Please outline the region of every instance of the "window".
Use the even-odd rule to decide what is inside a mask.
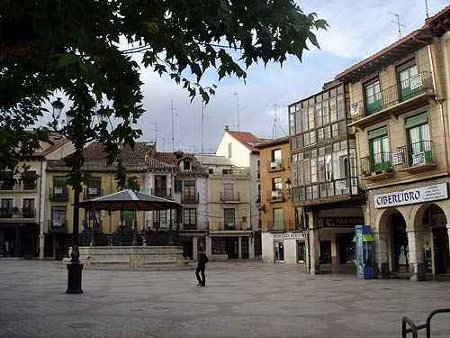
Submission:
[[[274,149],[276,150],[272,150],[272,161],[275,162],[281,162],[282,156],[281,149]]]
[[[185,181],[184,182],[184,195],[187,196],[195,196],[195,181],[191,180],[187,180]]]
[[[430,132],[427,113],[423,113],[412,117],[407,119],[405,125],[407,130],[408,146],[407,152],[409,156],[409,164],[414,166],[415,165],[425,164],[428,163],[432,163],[432,156],[431,141]]]
[[[89,180],[88,184],[88,188],[87,193],[88,193],[88,197],[98,196],[101,195],[101,177],[91,177]]]
[[[188,160],[183,160],[183,170],[189,171],[190,169],[191,171],[191,162]]]
[[[290,135],[294,135],[296,134],[295,129],[295,114],[293,110],[292,112],[292,107],[289,109],[291,110],[289,114],[289,125]]]
[[[1,171],[0,174],[0,190],[13,190],[14,186],[14,182],[13,173],[12,171]]]
[[[381,91],[380,84],[379,80],[377,80],[372,82],[365,85],[364,88],[366,107],[366,111],[368,115],[369,115],[381,109],[382,108]]]
[[[329,100],[330,119],[331,124],[332,123],[337,121],[337,111],[336,98],[334,97]]]
[[[185,209],[183,210],[183,214],[184,224],[187,225],[196,225],[197,222],[196,217],[196,209]]]
[[[306,251],[305,242],[303,241],[297,241],[297,262],[305,262],[306,258]]]
[[[23,212],[23,217],[34,217],[35,215],[35,199],[33,198],[29,198],[31,199],[23,199],[23,207],[22,214]]]
[[[233,201],[234,199],[234,184],[232,183],[224,183],[224,199],[228,201]]]
[[[67,193],[66,189],[67,181],[67,177],[63,176],[55,176],[53,179],[53,191],[54,195],[64,195]]]
[[[228,144],[228,158],[231,158],[232,156],[232,144],[230,141]]]
[[[332,181],[333,179],[333,169],[332,164],[331,155],[326,155],[325,158],[325,177],[326,181]]]
[[[230,228],[230,227],[234,228],[235,226],[235,209],[233,208],[224,208],[224,220],[225,228]]]
[[[13,199],[1,199],[1,206],[0,213],[1,217],[12,217],[13,203]]]
[[[155,182],[153,183],[155,184],[154,193],[155,195],[161,197],[165,197],[168,195],[167,192],[167,176],[163,175],[156,175],[154,178]]]
[[[281,191],[282,189],[282,178],[273,178],[272,181],[272,190],[275,191]]]
[[[213,168],[209,168],[208,171],[210,175],[213,174],[214,174],[214,169]]]
[[[406,100],[412,97],[416,94],[416,91],[422,89],[422,80],[417,67],[414,60],[410,60],[412,61],[406,63],[402,65],[397,68],[399,85],[400,93],[400,100]]]
[[[369,132],[369,147],[371,167],[372,171],[383,170],[389,169],[391,166],[389,147],[389,142],[387,134],[387,127],[382,127],[375,130]]]
[[[174,189],[175,193],[181,193],[182,191],[182,180],[175,180],[174,183]]]
[[[66,224],[66,207],[64,206],[53,206],[52,209],[52,226],[57,228],[64,227]]]
[[[225,175],[231,175],[232,173],[232,169],[222,169],[222,174]]]
[[[273,230],[282,230],[284,229],[283,218],[283,209],[281,208],[274,208],[273,211]]]

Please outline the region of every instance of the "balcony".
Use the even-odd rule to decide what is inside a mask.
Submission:
[[[67,220],[63,220],[59,219],[58,220],[50,219],[48,222],[48,228],[49,232],[59,233],[63,233],[67,231],[67,224],[68,224]]]
[[[182,230],[194,231],[198,230],[197,224],[183,224],[183,226]]]
[[[34,219],[36,216],[36,210],[33,208],[21,208],[23,209],[15,208],[2,208],[4,209],[0,209],[0,218],[24,219]]]
[[[314,183],[312,183],[292,188],[292,195],[293,201],[297,204],[306,206],[309,205],[315,205],[327,203],[334,203],[349,200],[355,197],[359,198],[358,180],[357,177],[345,177]]]
[[[435,167],[435,164],[433,156],[432,145],[432,141],[421,141],[414,143],[410,144],[397,148],[397,152],[393,153],[392,159],[392,163],[397,171],[401,171],[412,172],[410,173],[428,170]]]
[[[382,180],[386,179],[390,177],[394,174],[393,169],[392,157],[390,152],[380,152],[370,156],[361,158],[361,171],[362,179],[368,181],[373,181]]]
[[[237,222],[231,222],[225,223],[221,222],[217,224],[216,225],[216,229],[214,230],[210,229],[210,230],[215,231],[251,231],[251,229],[250,225],[244,224],[246,223],[240,224],[235,223]]]
[[[15,183],[13,179],[7,179],[3,180],[0,180],[0,190],[14,190]]]
[[[102,189],[99,187],[87,187],[84,191],[84,196],[83,194],[84,200],[86,200],[93,199],[98,197],[103,196],[103,189]]]
[[[193,195],[182,194],[181,197],[181,203],[184,204],[198,204],[199,202],[199,194],[197,193]]]
[[[305,229],[302,227],[299,222],[293,220],[283,221],[277,224],[272,219],[268,222],[266,231],[274,233],[282,233],[291,231],[296,232],[303,230]]]
[[[431,72],[422,72],[392,86],[388,87],[373,95],[369,96],[364,100],[351,104],[349,114],[351,118],[351,126],[362,128],[388,118],[391,114],[398,115],[407,111],[428,103],[429,96],[435,96]]]
[[[220,201],[223,203],[239,203],[240,201],[240,193],[238,192],[221,192],[220,195]]]
[[[52,201],[68,201],[68,191],[67,187],[54,187],[49,189],[49,199]]]
[[[276,172],[285,170],[283,161],[281,159],[277,159],[277,160],[268,161],[267,164],[267,171],[270,172]]]
[[[285,201],[285,195],[283,191],[278,189],[276,190],[274,190],[270,191],[270,202],[281,202]]]

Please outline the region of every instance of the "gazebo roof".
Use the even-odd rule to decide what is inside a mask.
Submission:
[[[171,200],[130,190],[129,188],[109,195],[99,197],[81,202],[80,202],[79,206],[85,208],[101,210],[140,210],[144,211],[155,210],[180,209],[181,205]]]

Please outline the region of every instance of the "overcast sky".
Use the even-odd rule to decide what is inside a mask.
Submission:
[[[313,49],[305,53],[302,64],[296,58],[291,58],[281,67],[273,64],[266,67],[259,65],[248,68],[248,77],[245,85],[241,80],[227,79],[218,83],[216,94],[206,108],[204,116],[204,151],[214,152],[226,125],[233,129],[237,130],[237,102],[239,103],[240,121],[240,131],[251,131],[259,137],[272,138],[275,114],[277,111],[278,119],[275,136],[280,137],[287,132],[287,105],[320,91],[323,83],[332,79],[335,75],[351,65],[379,50],[398,39],[397,26],[391,22],[396,17],[389,12],[400,14],[403,35],[420,27],[425,21],[425,0],[326,0],[314,1],[298,1],[305,13],[316,12],[320,18],[326,19],[330,26],[328,30],[321,32],[318,36],[321,50]],[[175,147],[191,152],[201,152],[201,102],[196,99],[191,103],[186,93],[168,78],[162,78],[148,70],[143,69],[142,75],[145,113],[138,126],[143,130],[142,140],[153,141],[157,135],[157,146],[159,150],[172,151],[171,134],[171,99],[175,108]],[[433,15],[448,4],[449,0],[429,0],[429,13]]]

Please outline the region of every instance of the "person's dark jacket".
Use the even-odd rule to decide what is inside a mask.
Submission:
[[[198,258],[198,266],[205,266],[209,261],[209,260],[206,254],[204,253],[199,253]]]

